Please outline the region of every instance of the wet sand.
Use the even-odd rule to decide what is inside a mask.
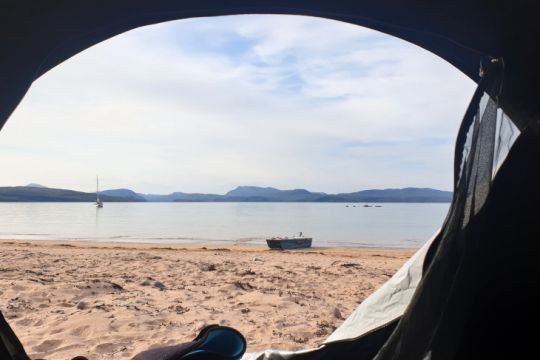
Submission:
[[[129,358],[150,347],[176,344],[191,340],[204,325],[213,323],[236,327],[248,339],[248,352],[270,348],[293,350],[317,346],[371,293],[386,281],[413,254],[415,250],[385,249],[314,249],[290,251],[271,251],[263,247],[198,245],[189,247],[169,245],[34,241],[0,241],[0,309],[15,331],[32,358],[67,359],[82,354],[92,359],[120,359]]]

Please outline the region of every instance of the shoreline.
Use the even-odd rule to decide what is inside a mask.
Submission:
[[[153,346],[173,345],[191,340],[204,325],[215,323],[235,327],[245,335],[250,352],[271,348],[294,350],[318,346],[370,294],[386,281],[416,251],[407,249],[343,248],[318,248],[278,251],[269,249],[264,245],[178,244],[156,244],[34,240],[0,240],[0,282],[9,285],[0,290],[0,309],[32,358],[70,358],[81,354],[91,359],[126,359]]]
[[[224,249],[245,251],[250,250],[254,251],[259,250],[270,250],[266,244],[253,243],[247,242],[237,242],[233,240],[190,242],[183,243],[175,242],[174,243],[145,241],[116,241],[109,239],[101,241],[89,240],[67,239],[54,240],[44,239],[4,239],[0,238],[0,247],[2,244],[11,245],[30,244],[34,246],[70,246],[84,248],[112,248],[133,249],[138,248],[153,249],[157,250],[161,249],[172,250],[196,250],[204,247],[208,249]],[[292,252],[313,251],[380,251],[397,251],[416,252],[421,246],[416,245],[408,247],[402,246],[370,246],[363,244],[356,246],[313,246],[307,249],[287,250]]]

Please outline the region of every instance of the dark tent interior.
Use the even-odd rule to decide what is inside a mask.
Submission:
[[[540,236],[540,161],[540,103],[538,96],[540,42],[539,3],[534,1],[436,0],[287,1],[279,0],[182,1],[166,0],[69,1],[1,0],[0,5],[0,128],[8,119],[35,80],[57,65],[97,43],[134,28],[165,21],[196,17],[241,14],[285,14],[323,17],[371,28],[413,43],[441,57],[479,84],[457,136],[455,152],[454,197],[442,230],[432,244],[423,264],[423,275],[418,287],[401,318],[360,337],[328,344],[311,353],[291,355],[286,359],[446,359],[535,357],[536,350],[540,277],[537,255]],[[0,359],[28,359],[21,344],[4,319],[0,316]],[[521,132],[514,144],[508,144],[498,127],[502,119],[510,119]],[[172,353],[141,354],[140,359],[180,359],[182,349]],[[499,155],[502,145],[510,150],[500,168]]]

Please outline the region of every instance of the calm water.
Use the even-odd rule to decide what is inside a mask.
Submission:
[[[0,203],[0,239],[80,240],[97,241],[177,243],[215,242],[263,244],[265,238],[278,235],[289,236],[301,231],[314,238],[314,246],[419,247],[441,226],[450,204],[416,204],[386,203],[379,207],[364,208],[361,204],[353,204],[305,203],[106,203],[103,209],[96,209],[92,203]]]

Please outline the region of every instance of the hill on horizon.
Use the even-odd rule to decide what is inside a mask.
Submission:
[[[100,192],[100,198],[106,202],[417,202],[450,202],[452,198],[452,192],[428,188],[417,188],[413,187],[405,188],[373,189],[349,193],[329,194],[321,192],[312,192],[304,189],[281,190],[273,187],[239,186],[223,195],[214,194],[174,192],[166,195],[138,193],[132,190],[123,188],[107,190]],[[91,202],[96,200],[96,193],[88,193],[62,189],[57,189],[35,186],[16,186],[14,187],[0,187],[0,202],[44,202],[48,201],[55,202]]]
[[[22,186],[15,186],[13,187],[0,187],[0,202],[94,202],[96,199],[96,193],[88,193],[64,189],[58,189],[42,187]],[[127,198],[105,195],[100,195],[100,197],[103,201],[110,202],[125,202],[134,201]]]
[[[47,187],[40,184],[34,183],[30,183],[25,186],[27,187],[42,188],[47,188]]]

